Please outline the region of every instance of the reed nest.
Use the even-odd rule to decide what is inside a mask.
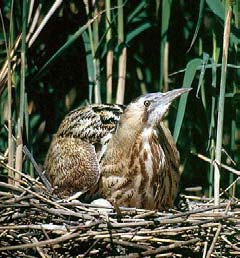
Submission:
[[[98,207],[75,200],[71,201],[66,201],[58,199],[49,193],[43,184],[38,180],[27,175],[21,174],[21,179],[14,185],[0,181],[0,257],[40,257],[44,258],[53,257],[132,257],[210,257],[240,257],[240,200],[222,200],[219,206],[213,206],[213,200],[207,198],[185,197],[185,210],[172,210],[163,212],[132,208],[117,207],[111,208]]]

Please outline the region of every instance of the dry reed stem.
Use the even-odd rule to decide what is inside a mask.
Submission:
[[[125,87],[126,73],[127,55],[127,50],[125,46],[122,51],[121,55],[119,59],[119,69],[118,76],[119,74],[118,81],[117,91],[116,102],[118,104],[123,104],[124,102]]]
[[[113,50],[111,49],[109,49],[107,55],[106,63],[107,77],[107,82],[106,80],[107,86],[107,103],[112,103],[112,82],[113,66]]]
[[[178,248],[184,246],[190,245],[192,244],[196,244],[198,241],[198,239],[192,239],[185,241],[181,241],[173,244],[167,245],[169,246],[160,247],[154,250],[143,252],[142,255],[144,255],[144,256],[157,254],[162,252],[171,250],[172,249]]]
[[[169,79],[168,75],[169,73],[169,69],[168,65],[169,66],[168,62],[169,58],[169,42],[166,42],[164,48],[164,59],[163,76],[164,81],[163,88],[163,92],[167,92],[169,89],[169,85],[168,83]]]
[[[22,150],[23,152],[23,146],[22,133],[22,129],[20,124],[20,120],[18,117],[18,133],[16,141],[16,154],[15,165],[15,169],[19,171],[22,171],[23,155]],[[19,185],[18,179],[19,180],[21,179],[21,175],[18,173],[16,173],[15,176],[16,182],[15,180],[15,185],[19,186],[17,185]]]
[[[56,0],[48,12],[44,17],[44,18],[41,22],[37,29],[29,41],[28,45],[30,48],[35,41],[44,27],[51,17],[60,6],[62,4],[63,0]]]
[[[215,161],[219,167],[226,169],[227,171],[232,172],[232,173],[237,175],[240,176],[240,171],[233,168],[227,165],[220,163],[216,161]],[[196,153],[192,153],[192,154],[197,156],[199,158],[211,164],[215,164],[213,163],[215,162],[205,156],[201,154]]]
[[[208,252],[207,253],[206,258],[210,258],[216,243],[220,233],[222,229],[222,225],[220,223],[217,229],[216,233],[210,247]]]

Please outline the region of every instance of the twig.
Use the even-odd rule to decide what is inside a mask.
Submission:
[[[95,241],[94,242],[89,248],[83,255],[82,257],[84,258],[88,256],[88,255],[91,251],[96,245],[99,241],[99,239],[98,239]]]
[[[110,239],[104,239],[105,242],[109,242],[110,243],[111,241],[115,244],[128,247],[131,248],[133,248],[143,250],[149,250],[149,247],[143,246],[145,245],[136,244],[131,242],[113,239],[112,240]]]
[[[0,247],[0,251],[13,250],[29,248],[43,247],[42,246],[57,244],[65,241],[68,240],[78,237],[81,232],[77,232],[73,233],[72,232],[70,233],[66,233],[65,235],[55,238],[56,239],[52,239],[36,242],[38,243],[32,243],[19,245],[11,246]]]
[[[221,231],[222,227],[222,224],[219,224],[213,240],[208,252],[207,253],[206,258],[210,258],[216,243],[219,235]],[[231,204],[230,200],[227,204],[224,214],[227,214]]]
[[[14,225],[4,226],[0,226],[0,230],[19,230],[26,229],[41,230],[56,231],[61,231],[68,232],[65,226],[63,225],[44,224],[39,225],[35,225],[31,224],[33,225]],[[75,227],[73,227],[69,229],[74,231]]]
[[[62,3],[62,0],[56,0],[48,12],[44,17],[44,18],[41,22],[39,26],[29,41],[28,45],[29,47],[29,49],[34,42],[46,24],[54,13],[59,7]]]
[[[202,258],[206,258],[207,250],[208,242],[206,242],[208,241],[204,242],[204,248]]]
[[[42,231],[44,235],[47,239],[48,240],[50,240],[50,238],[48,234],[44,228],[42,228]],[[49,245],[54,255],[53,257],[55,257],[53,258],[57,257],[57,254],[52,244]]]
[[[222,227],[222,226],[220,223],[219,225],[216,232],[213,240],[209,249],[207,253],[206,258],[210,258],[213,251],[219,235],[221,231]]]
[[[40,247],[36,247],[36,249],[39,254],[42,258],[49,258],[48,254],[47,257],[43,252],[43,251]],[[32,241],[34,243],[38,243],[39,242],[35,236]]]
[[[227,236],[222,235],[221,237],[229,246],[230,244],[230,248],[231,246],[234,250],[239,251],[240,251],[240,248],[236,246],[236,245],[231,243],[226,237]]]
[[[198,209],[191,211],[183,212],[175,215],[167,216],[163,219],[170,219],[186,216],[193,214],[200,213],[211,210],[222,208],[226,207],[226,204],[220,204],[220,205],[207,208],[202,209]],[[162,220],[160,219],[159,219],[160,221]]]
[[[23,177],[27,179],[31,182],[33,182],[39,185],[41,185],[37,180],[30,176],[24,173],[21,173],[23,172],[17,170],[12,167],[11,167],[3,162],[1,160],[0,162],[0,166],[1,166],[21,175],[21,177]]]
[[[176,242],[178,243],[171,244],[167,246],[160,247],[153,250],[142,252],[141,254],[144,256],[152,255],[157,254],[162,252],[172,250],[170,249],[178,248],[184,246],[191,245],[196,243],[200,240],[196,239],[191,239],[191,240]]]
[[[148,212],[141,214],[135,215],[134,217],[135,219],[140,218],[145,218],[150,217],[156,214],[156,211],[148,211]]]
[[[223,168],[239,176],[240,176],[240,171],[233,168],[227,165],[220,163],[216,161],[215,161],[219,167]],[[205,156],[201,154],[191,152],[192,154],[205,161],[211,164],[215,164],[213,163],[215,162]]]
[[[46,177],[42,172],[41,168],[39,166],[36,162],[32,155],[26,146],[24,144],[23,149],[23,151],[28,157],[32,163],[38,175],[41,179],[44,185],[49,192],[51,192],[52,188],[50,183]]]
[[[20,187],[12,185],[13,184],[3,183],[5,182],[0,182],[0,186],[5,188],[9,188],[8,189],[20,192],[23,192],[22,188],[21,190]]]

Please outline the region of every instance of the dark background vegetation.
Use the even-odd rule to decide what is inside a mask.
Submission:
[[[117,26],[118,8],[111,10],[112,18],[111,24],[112,36],[110,42],[106,42],[105,12],[98,19],[99,38],[94,56],[100,63],[100,71],[98,75],[100,86],[102,102],[106,102],[106,56],[109,49],[113,49],[114,53],[113,68],[113,96],[112,100],[114,104],[117,89],[118,75],[118,61],[123,47],[127,47],[126,80],[124,103],[128,104],[131,100],[143,93],[142,83],[148,92],[162,91],[182,87],[185,73],[181,72],[170,74],[185,68],[190,61],[196,58],[203,59],[208,54],[207,64],[211,65],[211,57],[215,63],[221,63],[224,18],[217,15],[226,9],[227,5],[225,1],[198,1],[186,0],[160,1],[143,0],[139,1],[129,0],[124,3],[123,9],[124,15],[124,42],[119,43]],[[105,9],[105,1],[99,0],[94,5],[89,1],[90,13],[86,14],[84,1],[64,1],[49,20],[32,46],[26,50],[26,66],[25,89],[27,96],[27,108],[30,120],[24,120],[23,140],[33,154],[38,163],[42,164],[52,137],[66,113],[75,108],[86,103],[91,87],[95,83],[89,81],[89,71],[86,60],[87,54],[82,36],[78,37],[60,56],[39,75],[38,73],[43,66],[69,39],[80,27],[84,26],[94,13]],[[186,187],[203,186],[202,190],[198,194],[208,194],[211,189],[210,165],[196,157],[192,152],[211,157],[211,147],[215,147],[216,131],[217,104],[214,108],[214,121],[211,116],[212,98],[218,100],[221,67],[216,72],[210,67],[205,72],[202,79],[199,69],[196,73],[194,81],[190,83],[193,89],[189,96],[181,131],[177,142],[180,153],[183,173],[182,180],[182,192]],[[239,108],[239,70],[235,68],[228,68],[227,78],[223,146],[228,155],[222,153],[222,162],[236,168],[239,167],[239,144],[240,136],[239,125],[240,121]],[[22,15],[23,1],[15,1],[11,18],[11,0],[3,0],[0,5],[7,38],[14,42],[22,31]],[[229,57],[229,64],[239,65],[239,33],[238,0],[233,6],[232,34],[230,38]],[[4,126],[7,122],[7,93],[6,78],[1,78],[1,91],[0,152],[4,153],[7,148],[7,131]],[[13,134],[17,135],[17,121],[19,109],[20,73],[20,65],[16,62],[16,67],[12,74],[13,95],[12,110]],[[39,25],[54,2],[41,0],[34,3],[34,12],[41,3],[42,7],[37,25]],[[1,27],[0,34],[0,67],[6,60],[6,50],[3,31]],[[167,119],[170,129],[174,130],[178,105],[177,101],[173,106]],[[236,178],[222,169],[221,187],[224,189]],[[162,24],[168,11],[170,11],[169,24],[164,32]],[[161,79],[166,63],[168,59],[168,75],[167,82]],[[165,40],[169,45],[169,55],[165,58],[162,66],[163,51],[166,47]],[[127,19],[141,4],[142,6],[132,19]],[[19,61],[20,55],[20,47],[14,52]],[[28,171],[29,163],[25,161],[23,170]],[[134,35],[135,31],[136,35],[127,43],[127,35]],[[112,8],[117,6],[119,1],[111,1]],[[165,10],[164,3],[169,3],[170,10]],[[200,6],[204,2],[204,7],[200,14]],[[190,48],[195,32],[197,36]],[[216,89],[212,84],[216,76]],[[237,164],[230,163],[230,156]],[[137,70],[142,72],[142,77],[138,75]],[[30,135],[26,136],[26,127]],[[11,21],[13,28],[12,32],[10,28]],[[199,22],[200,28],[195,31]],[[147,29],[141,29],[145,24]],[[212,127],[212,134],[208,133]],[[234,191],[227,193],[232,195]]]

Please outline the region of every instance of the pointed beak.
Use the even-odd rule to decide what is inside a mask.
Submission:
[[[175,99],[179,97],[183,94],[188,92],[192,89],[190,88],[182,88],[178,89],[175,89],[171,91],[169,91],[165,93],[164,94],[161,99],[161,104],[164,105],[170,105]]]
[[[155,101],[154,102],[152,106],[151,104],[151,108],[149,112],[148,120],[148,124],[151,126],[157,123],[164,118],[164,117],[172,103],[175,99],[179,97],[183,94],[188,92],[192,89],[186,88],[182,88],[178,89],[175,89],[171,91],[169,91],[165,93],[155,93],[156,95]]]

